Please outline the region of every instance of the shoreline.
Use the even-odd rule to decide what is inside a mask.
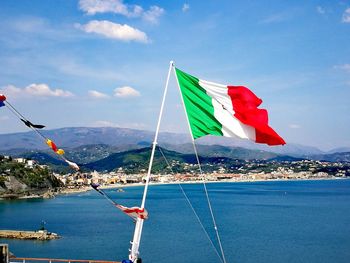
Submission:
[[[236,181],[238,180],[218,181],[208,181],[204,182],[207,184],[220,183],[244,183],[267,182],[276,182],[299,181],[326,181],[341,180],[345,180],[349,179],[350,181],[350,178],[336,177],[332,178],[321,178],[293,179],[279,179],[257,180],[242,180]],[[135,183],[133,184],[118,184],[102,185],[98,188],[103,189],[114,189],[121,188],[138,187],[146,185],[143,183]],[[149,186],[171,185],[182,184],[180,185],[187,184],[203,184],[203,181],[186,181],[184,182],[151,182],[150,181]],[[92,187],[86,186],[81,189],[72,189],[68,191],[64,191],[59,193],[58,195],[63,194],[67,195],[77,193],[79,193],[86,192],[94,189],[90,188]]]
[[[0,201],[7,200],[22,200],[42,198],[45,199],[55,198],[57,196],[64,195],[68,195],[87,192],[93,190],[90,186],[84,186],[79,188],[67,188],[61,189],[56,192],[48,191],[49,195],[45,197],[45,194],[41,195],[34,195],[36,194],[25,196],[21,196],[13,198],[0,197]],[[248,183],[271,182],[276,182],[299,181],[321,181],[346,180],[350,178],[344,177],[333,177],[331,178],[316,178],[294,179],[276,179],[258,180],[260,179],[252,180],[239,180],[205,181],[206,184],[219,183]],[[144,186],[144,183],[135,183],[131,184],[119,184],[101,185],[100,188],[103,189],[114,189],[121,188],[137,187]],[[203,181],[181,181],[179,182],[150,182],[150,186],[171,185],[182,184],[180,185],[187,184],[203,184]]]

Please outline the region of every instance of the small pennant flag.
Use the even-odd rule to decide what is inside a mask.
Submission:
[[[64,155],[65,153],[66,152],[62,149],[58,149],[56,145],[52,140],[48,139],[47,138],[46,142],[49,147],[56,153],[59,155]]]
[[[131,217],[135,220],[138,218],[146,220],[147,218],[148,220],[148,212],[144,208],[142,209],[138,207],[133,207],[129,208],[118,204],[114,205],[126,214]]]
[[[76,163],[69,161],[67,159],[65,160],[66,162],[69,166],[77,171],[81,170],[80,169],[78,165]]]
[[[113,201],[103,190],[98,188],[100,185],[95,183],[91,183],[90,186],[95,190],[105,197],[108,200],[117,208],[119,209],[124,213],[132,218],[133,218],[136,222],[137,218],[144,219],[144,220],[148,219],[148,213],[146,209],[138,207],[130,207],[130,208],[119,204]]]
[[[56,145],[52,140],[48,139],[47,140],[46,142],[49,147],[55,152],[57,152],[57,150],[58,150]]]
[[[28,127],[31,128],[31,127],[33,128],[42,129],[46,127],[44,125],[36,124],[31,123],[29,120],[26,120],[21,118],[20,120]]]
[[[6,100],[6,96],[2,94],[0,94],[0,107],[5,106],[4,101]]]

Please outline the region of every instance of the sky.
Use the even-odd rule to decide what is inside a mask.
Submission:
[[[170,61],[173,60],[178,68],[199,78],[223,84],[248,86],[263,101],[262,108],[268,109],[270,125],[288,142],[318,147],[323,150],[350,146],[350,1],[250,0],[143,1],[101,0],[0,0],[0,92],[6,95],[9,102],[34,123],[44,124],[50,129],[65,127],[99,127],[103,126],[122,127],[155,131]],[[176,81],[172,74],[160,131],[187,133],[188,129]],[[29,131],[7,108],[1,107],[0,112],[0,134]]]

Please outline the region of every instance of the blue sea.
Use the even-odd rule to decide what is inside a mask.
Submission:
[[[279,263],[281,262],[330,263],[350,262],[350,180],[323,180],[321,181],[284,181],[237,183],[213,183],[207,185],[227,261],[236,263],[257,262]],[[39,241],[0,239],[0,243],[8,243],[12,252],[18,257],[42,257],[76,259],[114,260],[119,261],[127,258],[130,241],[133,235],[134,223],[130,218],[122,213],[96,192],[91,191],[83,193],[59,196],[53,199],[40,199],[9,201],[0,201],[0,229],[35,230],[44,220],[48,230],[63,236],[59,240]],[[144,262],[161,262],[168,263],[191,262],[221,262],[189,207],[178,185],[151,186],[146,204],[150,218],[145,222],[140,251]],[[214,239],[215,235],[202,185],[196,184],[187,184],[183,187],[201,218],[210,236]],[[115,201],[127,206],[140,205],[143,187],[124,187],[125,192],[118,192],[114,189],[105,190]]]

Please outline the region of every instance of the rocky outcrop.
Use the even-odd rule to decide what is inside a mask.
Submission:
[[[56,191],[62,186],[62,182],[54,176],[54,175],[48,167],[37,164],[27,164],[28,160],[21,158],[13,159],[8,156],[0,156],[0,199],[8,199],[25,198],[42,197],[49,198],[53,197],[55,191]],[[21,159],[21,162],[17,161]]]
[[[8,176],[7,175],[6,180],[4,183],[5,188],[4,190],[5,192],[5,189],[12,190],[14,192],[23,192],[29,188],[27,185],[22,182],[21,182],[14,176]]]
[[[18,180],[16,177],[12,176],[7,176],[6,179],[4,187],[0,187],[0,199],[9,199],[30,198],[53,198],[54,194],[53,190],[45,188],[33,188]]]

